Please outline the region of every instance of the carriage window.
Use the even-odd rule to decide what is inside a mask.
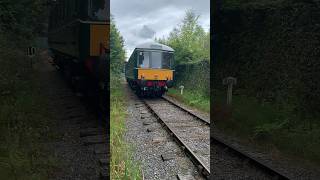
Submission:
[[[107,0],[88,0],[89,4],[88,9],[88,14],[90,18],[90,19],[94,20],[103,21],[107,20],[108,16],[109,16],[109,12],[107,7],[108,5]]]
[[[149,68],[149,63],[150,59],[149,56],[149,52],[140,52],[139,55],[138,67],[143,68]]]

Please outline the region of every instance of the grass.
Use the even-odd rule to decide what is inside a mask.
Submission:
[[[185,104],[196,108],[202,111],[209,113],[210,111],[210,97],[205,96],[201,94],[201,93],[194,90],[192,90],[184,89],[183,95],[180,94],[180,89],[172,88],[170,88],[167,94],[169,96],[173,97],[179,101],[180,101]]]
[[[39,179],[48,179],[49,174],[54,170],[58,163],[50,152],[45,146],[45,142],[52,140],[54,134],[50,128],[50,119],[46,108],[47,100],[40,91],[39,84],[36,80],[37,74],[31,68],[22,51],[14,47],[12,47],[0,36],[0,44],[2,48],[0,50],[0,134],[0,179],[5,179],[9,180],[14,179],[34,180]]]
[[[305,159],[320,165],[320,124],[318,123],[308,124],[306,119],[299,119],[294,110],[288,105],[284,108],[278,104],[257,102],[257,99],[250,97],[238,95],[233,95],[233,100],[232,107],[225,106],[225,94],[220,92],[215,92],[213,108],[214,119],[218,128],[223,130],[227,133],[255,145],[268,151],[279,152],[290,156],[294,158]]]
[[[133,150],[130,146],[124,139],[124,135],[126,130],[125,128],[126,108],[126,98],[121,84],[119,78],[115,77],[111,77],[111,84],[110,82],[111,90],[111,99],[110,103],[111,107],[110,115],[111,113],[110,126],[110,136],[111,142],[110,140],[111,152],[111,179],[142,179],[141,169],[138,163],[133,160],[133,153],[132,155]]]

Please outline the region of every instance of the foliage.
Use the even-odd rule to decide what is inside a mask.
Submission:
[[[111,116],[110,123],[110,137],[111,143],[110,141],[111,151],[111,179],[142,179],[140,167],[133,160],[133,154],[131,153],[133,150],[124,140],[124,135],[126,130],[125,127],[125,121],[126,115],[125,111],[126,107],[126,98],[123,91],[123,88],[120,82],[119,76],[111,75],[111,99],[110,103],[111,107],[110,112]]]
[[[320,133],[319,129],[320,125],[315,124],[311,130],[307,124],[296,123],[300,119],[289,111],[281,110],[278,105],[268,102],[262,104],[255,98],[237,94],[233,96],[233,101],[231,111],[228,110],[226,106],[222,106],[226,100],[226,92],[214,91],[214,99],[211,105],[213,113],[213,117],[216,127],[223,130],[227,134],[234,136],[244,141],[249,145],[259,145],[259,148],[269,152],[274,150],[279,151],[286,155],[304,158],[319,164],[320,160],[320,154],[318,153],[320,149]]]
[[[198,21],[200,15],[196,15],[192,10],[187,10],[184,18],[179,26],[173,29],[167,38],[161,38],[156,40],[171,47],[175,50],[175,86],[177,87],[183,85],[186,91],[194,93],[198,97],[200,96],[209,99],[210,69],[210,33],[205,31],[200,25]]]
[[[25,47],[29,45],[38,34],[45,30],[45,25],[47,18],[47,8],[42,0],[36,0],[32,1],[22,0],[13,1],[7,0],[0,0],[0,83],[0,179],[47,179],[49,174],[56,165],[56,161],[53,157],[43,145],[44,142],[48,141],[53,133],[50,129],[50,121],[46,107],[47,99],[40,94],[42,94],[36,81],[36,73],[32,71],[31,67],[24,54]]]
[[[210,96],[210,73],[209,75],[210,70],[210,66],[208,61],[202,61],[195,63],[181,64],[176,66],[175,71],[176,71],[175,76],[175,84],[177,88],[181,85],[183,85],[184,86],[186,91],[190,90],[194,92],[197,92],[203,96],[209,98]]]
[[[16,47],[15,43],[3,33],[0,33],[0,109],[0,179],[46,179],[57,163],[53,157],[42,144],[52,138],[51,136],[53,133],[50,128],[50,119],[46,107],[48,99],[43,97],[36,78],[36,73],[32,71],[30,64],[26,59],[23,52]]]
[[[317,39],[320,28],[314,22],[320,22],[319,3],[308,3],[298,2],[296,3],[280,3],[277,5],[255,8],[240,8],[226,9],[221,11],[221,22],[217,22],[220,27],[218,34],[219,40],[217,54],[217,60],[213,70],[215,88],[222,89],[221,79],[227,76],[234,76],[238,78],[238,84],[237,88],[246,90],[246,95],[256,97],[262,101],[269,101],[281,104],[294,106],[293,111],[299,110],[299,114],[302,118],[309,114],[316,116],[320,109],[320,92],[319,69],[320,65],[316,54],[320,53],[319,42]]]
[[[111,18],[110,29],[110,50],[111,48],[110,57],[110,63],[111,73],[114,73],[119,74],[123,70],[125,59],[124,40],[116,26],[115,22],[113,18]]]
[[[138,165],[133,159],[133,150],[130,146],[124,139],[125,130],[126,106],[126,97],[123,91],[123,86],[121,83],[121,73],[124,66],[125,57],[124,42],[123,38],[117,28],[115,22],[113,18],[111,18],[110,37],[110,46],[111,50],[110,55],[110,65],[111,69],[110,78],[110,92],[111,96],[110,103],[110,131],[111,163],[111,179],[142,179],[140,167]]]
[[[205,32],[205,30],[200,26],[198,20],[200,15],[196,15],[192,10],[188,10],[181,24],[177,27],[172,30],[168,38],[161,38],[155,40],[172,47],[175,51],[175,63],[178,64],[196,62],[204,60],[209,61],[210,57],[210,36],[209,32]]]
[[[31,40],[38,34],[45,30],[45,23],[47,20],[47,7],[43,0],[35,0],[31,1],[27,0],[17,0],[13,1],[9,0],[0,0],[0,29],[4,32],[11,32],[6,35],[12,37],[10,38],[21,41]],[[24,43],[18,43],[17,46],[21,47]]]
[[[168,95],[182,102],[183,103],[196,108],[205,112],[209,113],[210,111],[210,98],[194,90],[186,89],[184,90],[183,95],[181,95],[180,90],[181,89],[172,88],[168,90]]]
[[[218,110],[213,110],[216,115],[218,124],[222,128],[228,129],[237,136],[241,135],[245,138],[254,137],[258,140],[265,137],[263,143],[270,142],[282,151],[312,160],[319,159],[315,152],[319,150],[319,140],[313,137],[319,137],[318,126],[319,128],[320,100],[319,59],[317,55],[320,53],[319,44],[319,34],[320,26],[316,24],[320,21],[320,15],[319,11],[320,3],[312,0],[284,1],[279,0],[269,1],[260,0],[256,1],[249,0],[240,5],[235,1],[229,0],[224,2],[216,22],[217,31],[217,58],[213,67],[214,101],[213,108]],[[238,79],[238,83],[235,87],[234,92],[232,115],[226,119],[220,118],[223,110],[221,110],[225,102],[225,93],[226,87],[222,85],[222,78],[232,75]],[[310,154],[313,154],[315,158],[311,158]]]

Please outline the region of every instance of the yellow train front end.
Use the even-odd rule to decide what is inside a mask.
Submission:
[[[138,83],[141,91],[144,95],[152,95],[161,96],[172,86],[173,82],[173,78],[174,70],[168,69],[151,69],[137,68],[138,77],[137,80]]]
[[[164,81],[173,80],[173,74],[174,70],[168,69],[153,69],[137,68],[138,72],[138,79],[146,80],[157,81]]]

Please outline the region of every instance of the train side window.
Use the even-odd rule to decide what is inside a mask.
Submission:
[[[79,7],[78,4],[78,0],[75,0],[74,3],[74,13],[77,14],[78,12]]]
[[[108,4],[106,0],[88,0],[88,16],[91,20],[106,21],[109,15],[108,10]]]
[[[143,64],[143,58],[144,60],[143,52],[139,52],[138,61],[138,67],[141,67],[141,64]]]
[[[91,17],[92,11],[92,0],[89,0],[88,3],[88,16]]]

